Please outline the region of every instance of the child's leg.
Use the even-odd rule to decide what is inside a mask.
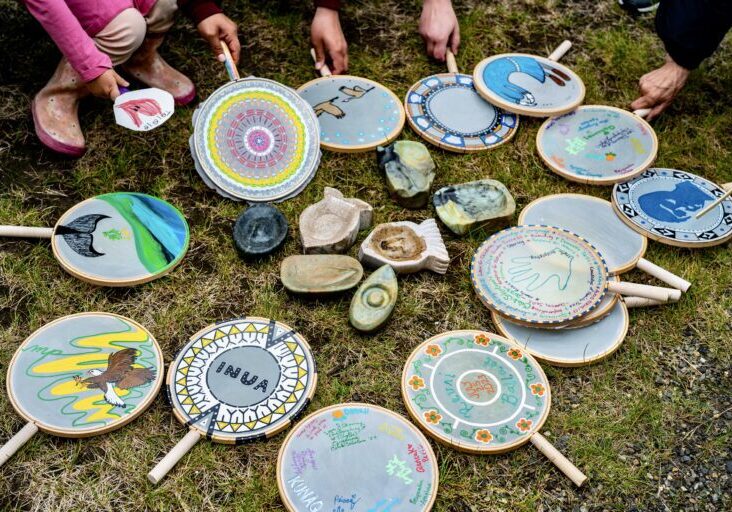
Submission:
[[[49,82],[35,97],[32,103],[32,109],[36,133],[44,145],[57,152],[79,158],[85,151],[85,142],[78,118],[78,104],[80,99],[89,94],[87,86],[64,57]],[[115,65],[126,61],[142,43],[146,29],[146,24],[142,15],[136,9],[126,9],[113,18],[94,38],[95,43],[99,49],[108,54]]]
[[[133,8],[128,8],[121,12],[99,32],[94,36],[94,40],[97,47],[109,56],[115,66],[126,62],[142,44],[146,33],[146,21],[142,14],[137,10]]]
[[[147,36],[140,47],[123,67],[138,80],[150,86],[157,87],[170,92],[178,105],[183,105],[192,101],[195,96],[195,88],[190,79],[170,66],[157,52],[158,47],[162,44],[164,35],[173,24],[177,5],[176,0],[158,0],[145,17],[147,25]]]

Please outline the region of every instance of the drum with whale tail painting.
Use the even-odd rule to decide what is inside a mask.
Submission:
[[[189,229],[185,218],[175,207],[160,199],[145,194],[120,192],[100,195],[78,204],[65,213],[57,222],[51,240],[54,253],[62,267],[74,276],[91,283],[112,286],[132,285],[150,281],[167,273],[180,263],[188,247],[189,241]]]
[[[117,192],[100,195],[78,203],[61,216],[54,228],[7,225],[0,226],[0,237],[39,238],[50,239],[55,257],[66,271],[83,281],[102,286],[130,286],[151,281],[167,274],[180,263],[188,248],[189,242],[189,229],[186,220],[179,210],[164,200],[146,194],[126,192]]]

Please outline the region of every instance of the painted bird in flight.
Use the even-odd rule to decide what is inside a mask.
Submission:
[[[359,85],[355,85],[354,87],[350,88],[344,85],[344,86],[339,87],[339,91],[349,96],[349,98],[345,99],[343,103],[356,99],[360,98],[375,88],[375,86],[365,89]]]
[[[117,394],[113,388],[128,389],[146,384],[155,379],[155,371],[150,368],[136,368],[132,366],[136,358],[136,349],[127,348],[110,354],[106,370],[94,369],[87,372],[88,378],[83,378],[78,375],[74,377],[77,384],[85,386],[91,389],[99,389],[103,391],[105,401],[111,405],[118,407],[126,407],[125,403]]]
[[[324,113],[330,114],[339,120],[345,116],[345,112],[333,103],[339,97],[335,97],[329,100],[324,101],[314,106],[313,108],[317,116],[319,116]]]

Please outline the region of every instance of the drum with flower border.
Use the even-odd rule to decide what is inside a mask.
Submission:
[[[402,394],[409,414],[426,433],[437,440],[459,450],[474,453],[503,453],[523,445],[530,441],[546,454],[560,469],[578,485],[582,485],[587,478],[538,433],[549,413],[551,395],[548,381],[541,367],[535,359],[511,341],[491,333],[474,330],[461,330],[442,333],[427,340],[417,347],[407,360],[402,377]]]

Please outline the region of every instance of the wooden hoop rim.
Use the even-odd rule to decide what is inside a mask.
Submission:
[[[523,349],[531,354],[537,359],[551,365],[561,367],[578,367],[591,365],[604,360],[608,358],[618,350],[626,338],[629,327],[629,313],[624,301],[621,297],[615,304],[614,307],[620,307],[624,321],[624,327],[619,337],[607,350],[596,356],[580,362],[576,360],[545,356],[536,352],[529,347],[521,344],[518,340],[514,340],[506,329],[504,323],[510,321],[493,312],[491,312],[493,322],[497,329],[506,337],[511,339]],[[606,316],[597,322],[604,322],[609,316]],[[593,324],[582,327],[588,327]]]
[[[579,183],[593,185],[614,185],[615,183],[624,182],[634,178],[642,173],[653,164],[657,156],[659,145],[657,135],[649,123],[642,118],[630,112],[616,107],[601,105],[581,105],[574,110],[578,111],[593,108],[600,108],[614,111],[626,116],[630,117],[635,121],[645,125],[646,130],[651,134],[652,140],[652,150],[646,160],[632,172],[616,177],[595,178],[589,177],[583,177],[573,174],[567,172],[555,163],[547,156],[543,150],[543,136],[550,123],[560,116],[554,116],[547,119],[540,127],[536,136],[536,147],[539,155],[547,167],[554,172],[567,180]]]
[[[348,153],[353,153],[366,152],[374,149],[379,146],[387,145],[397,139],[403,130],[406,118],[404,106],[394,92],[382,84],[366,78],[350,75],[330,75],[313,79],[300,86],[296,91],[299,94],[313,84],[322,81],[331,81],[340,79],[349,80],[358,80],[367,82],[385,92],[389,95],[398,107],[399,111],[399,120],[396,127],[393,131],[386,135],[385,139],[374,143],[357,145],[349,145],[330,143],[320,140],[320,144],[321,148],[335,152]]]
[[[83,281],[94,285],[112,287],[124,287],[133,286],[146,283],[157,279],[163,277],[171,272],[180,265],[188,251],[190,243],[190,229],[187,220],[180,210],[168,202],[155,196],[142,193],[132,192],[113,192],[111,193],[132,194],[140,195],[153,198],[166,204],[176,211],[180,216],[183,221],[185,228],[185,244],[180,255],[174,263],[165,270],[156,274],[152,274],[144,278],[126,280],[122,279],[110,280],[102,280],[88,274],[69,265],[60,255],[57,245],[55,232],[62,223],[66,217],[83,204],[96,200],[103,194],[89,198],[75,205],[65,212],[58,220],[54,226],[53,230],[54,234],[51,237],[51,243],[52,251],[59,264],[66,272]]]
[[[489,147],[462,148],[444,143],[440,140],[429,136],[414,123],[410,116],[406,116],[407,123],[417,135],[424,140],[444,150],[459,154],[472,153],[476,153],[494,149],[512,140],[518,130],[520,121],[520,117],[516,115],[516,123],[509,135],[500,142]],[[411,92],[425,81],[433,78],[437,78],[454,75],[451,73],[439,73],[423,78],[411,86],[408,90],[405,96],[403,108],[406,112],[408,98]],[[500,108],[494,104],[488,101],[493,107]]]
[[[305,397],[302,404],[289,417],[280,424],[272,428],[262,430],[261,434],[267,439],[271,438],[289,427],[302,413],[310,403],[317,387],[318,375],[314,355],[309,344],[302,334],[283,323],[275,320],[275,324],[295,333],[304,347],[308,350],[313,362],[311,391]],[[170,392],[176,372],[175,363],[179,356],[185,352],[190,344],[196,341],[204,334],[225,323],[236,321],[246,322],[250,320],[268,322],[272,319],[256,316],[248,316],[240,318],[227,320],[208,325],[191,336],[177,353],[173,361],[169,364],[165,382],[166,390]],[[196,431],[203,437],[220,444],[234,445],[242,442],[257,441],[257,437],[240,438],[236,437],[222,437],[215,434],[209,435],[197,425],[188,425],[188,420],[175,406],[171,397],[170,404],[176,419],[190,430]]]
[[[617,304],[621,297],[619,294],[608,291],[603,298],[599,305],[586,315],[580,318],[575,322],[561,327],[560,329],[570,330],[589,326],[603,319],[612,312],[613,307]],[[608,282],[620,282],[620,278],[618,276],[608,274]],[[602,304],[609,295],[610,297],[606,304]]]
[[[493,94],[483,83],[482,78],[479,79],[483,69],[491,61],[509,56],[515,56],[530,57],[536,59],[550,60],[548,58],[530,54],[522,53],[505,53],[492,56],[484,59],[478,63],[474,69],[473,76],[474,84],[477,91],[481,96],[492,104],[510,112],[531,117],[555,117],[572,111],[582,104],[586,93],[586,89],[582,80],[575,72],[556,61],[551,61],[553,65],[562,68],[562,71],[568,74],[579,84],[580,92],[578,99],[564,107],[558,108],[538,110],[539,109],[526,109],[513,103],[507,102],[498,96]]]
[[[17,414],[26,421],[34,424],[42,431],[48,434],[68,438],[84,438],[104,434],[121,428],[129,423],[146,411],[158,394],[163,381],[164,361],[163,354],[157,341],[151,333],[142,325],[126,317],[112,313],[95,311],[93,312],[85,312],[68,315],[58,318],[42,326],[31,333],[18,347],[9,363],[6,378],[6,390],[10,401]],[[22,350],[35,336],[39,332],[53,325],[72,318],[87,316],[97,316],[99,315],[110,316],[138,327],[147,334],[160,365],[156,372],[156,376],[147,397],[136,406],[135,410],[116,421],[104,426],[82,432],[70,429],[60,429],[54,428],[34,418],[22,409],[14,397],[11,387],[11,371]]]
[[[525,206],[520,213],[517,222],[518,226],[524,224],[524,220],[527,213],[534,205],[545,201],[554,200],[558,200],[564,197],[574,197],[593,201],[608,207],[612,207],[612,202],[593,196],[574,193],[562,193],[558,194],[552,194],[535,199]],[[633,232],[641,237],[642,241],[642,247],[637,257],[633,260],[618,268],[607,269],[610,274],[622,274],[635,268],[638,262],[646,253],[648,245],[648,240],[646,236],[633,229]]]
[[[347,407],[355,407],[368,408],[377,410],[403,422],[405,428],[409,429],[415,436],[421,440],[425,449],[431,457],[433,468],[433,475],[430,501],[425,505],[424,512],[431,510],[436,499],[439,481],[439,465],[435,454],[428,440],[420,429],[416,428],[408,419],[403,416],[383,407],[359,402],[346,402],[327,406],[310,413],[301,420],[298,424],[304,424],[311,418],[319,414],[335,409]],[[282,480],[282,466],[285,450],[290,440],[297,431],[297,425],[287,434],[280,447],[278,454],[276,466],[276,477],[278,490],[281,499],[286,509],[290,512],[299,512],[297,507],[292,504],[287,497],[284,484]]]
[[[507,344],[522,350],[521,346],[512,339],[486,331],[467,329],[462,330],[446,331],[431,337],[419,344],[408,357],[403,368],[401,382],[401,392],[403,401],[411,419],[429,436],[444,445],[454,448],[458,451],[475,454],[502,454],[513,450],[528,443],[531,436],[543,426],[549,414],[551,407],[551,392],[548,379],[539,362],[529,353],[523,353],[529,359],[537,370],[546,389],[546,399],[547,407],[544,413],[532,426],[526,435],[498,449],[491,448],[489,444],[483,449],[477,449],[457,441],[441,433],[430,430],[421,419],[420,415],[414,410],[408,397],[408,369],[413,357],[421,351],[425,346],[446,335],[451,334],[457,335],[464,334],[476,335],[483,334]]]

